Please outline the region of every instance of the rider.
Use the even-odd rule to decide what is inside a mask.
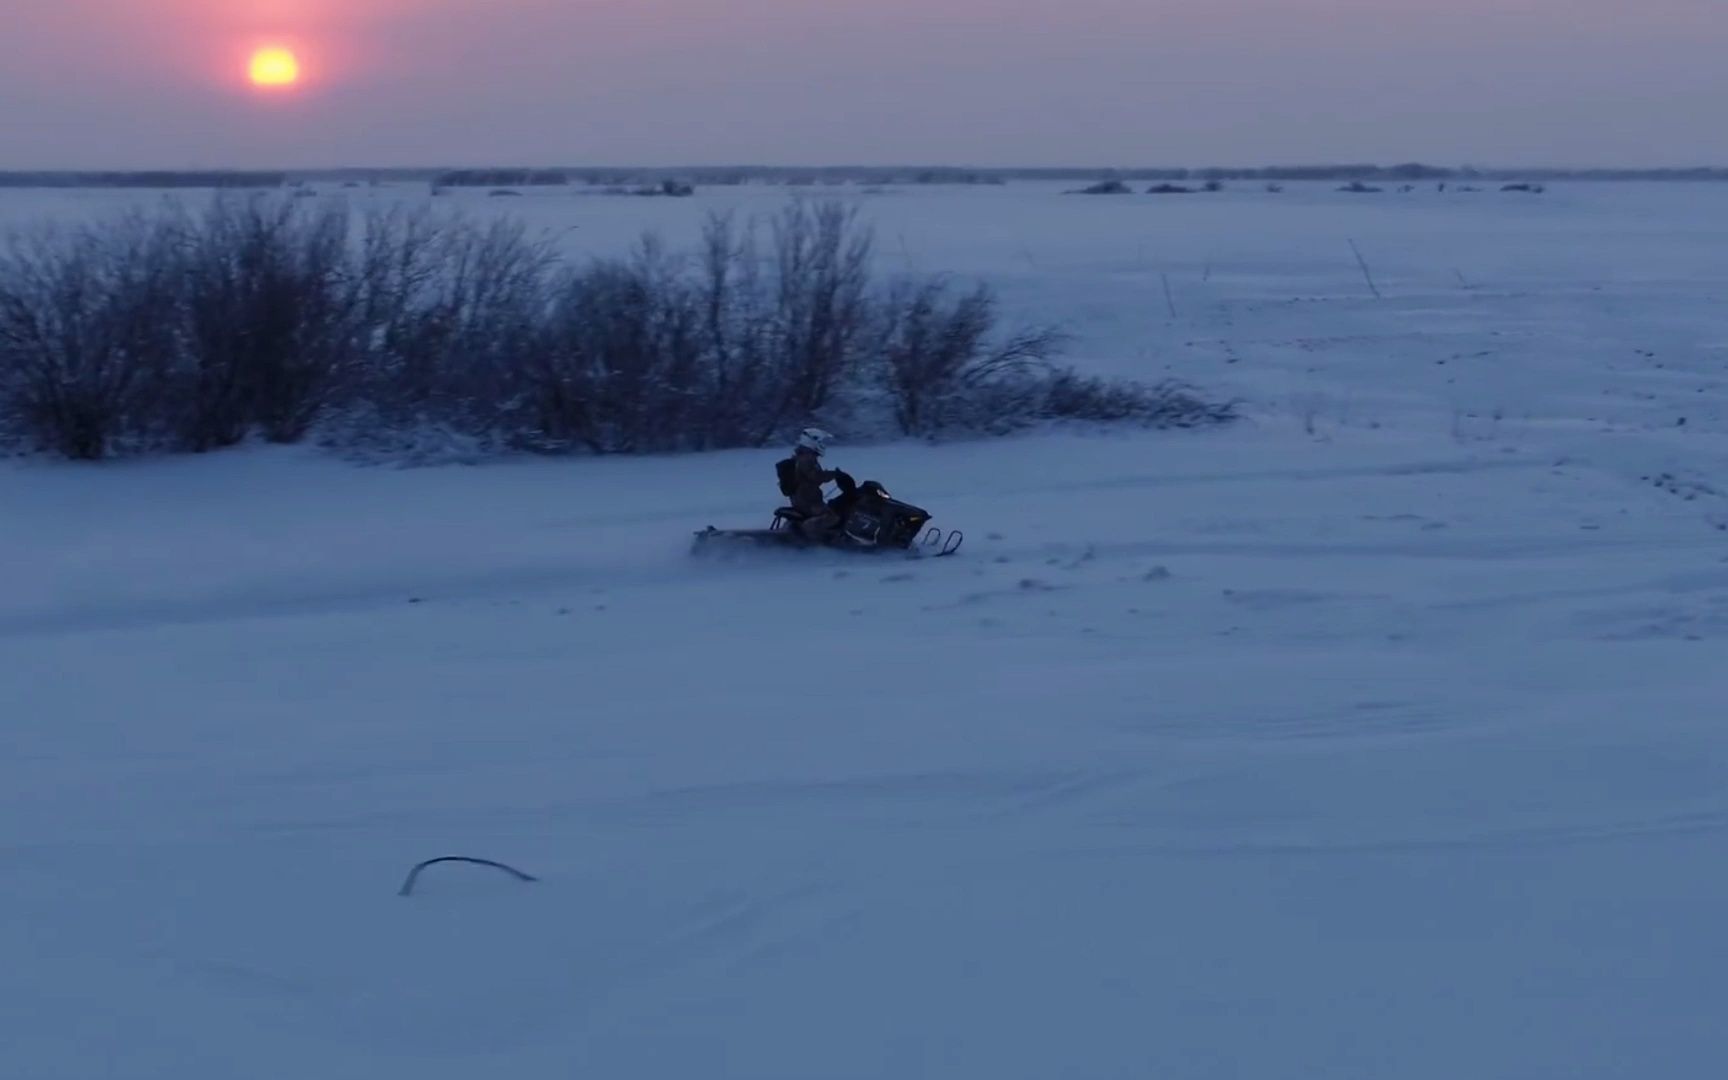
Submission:
[[[823,492],[824,485],[838,480],[843,473],[839,470],[827,470],[822,467],[821,459],[832,439],[830,434],[818,428],[806,428],[800,433],[793,452],[794,487],[790,496],[791,506],[803,516],[797,526],[806,538],[821,541],[839,525],[839,516],[829,506]]]

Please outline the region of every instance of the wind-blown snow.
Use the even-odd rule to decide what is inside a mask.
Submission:
[[[1217,203],[1069,199],[1021,187],[880,198],[885,258],[993,277],[1018,315],[1074,321],[1093,369],[1181,377],[1246,399],[1249,420],[1229,430],[837,448],[834,460],[968,531],[961,558],[918,562],[811,557],[692,560],[695,528],[761,524],[773,502],[772,452],[408,470],[353,467],[304,448],[87,468],[24,460],[0,468],[0,1072],[23,1080],[452,1077],[786,1078],[1683,1077],[1710,1075],[1728,1050],[1728,929],[1728,324],[1722,317],[1724,196],[1715,189],[1586,187],[1534,198],[1228,193]],[[570,198],[583,226],[622,239],[654,215],[699,215],[696,206]],[[410,865],[446,853],[502,859],[542,879],[528,886],[479,867],[434,866],[409,899],[395,893]],[[1345,238],[1362,246],[1388,299],[1368,297]]]

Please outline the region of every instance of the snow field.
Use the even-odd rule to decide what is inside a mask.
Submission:
[[[0,1013],[0,1072],[30,1080],[366,1077],[1100,1078],[1105,1077],[1684,1077],[1709,1075],[1724,1051],[1728,663],[1728,402],[1715,189],[1582,186],[1527,200],[1365,202],[1323,191],[1229,192],[1218,203],[1062,199],[1033,185],[1000,191],[905,193],[875,200],[884,258],[992,278],[1014,314],[1083,326],[1075,358],[1099,371],[1176,375],[1245,400],[1248,420],[1211,433],[1055,434],[997,442],[839,447],[834,459],[968,532],[964,556],[938,562],[805,557],[693,561],[692,531],[766,520],[775,452],[400,470],[356,467],[304,448],[83,468],[26,460],[0,469]],[[646,220],[679,227],[746,190],[691,201],[500,200],[620,243]],[[409,865],[445,853],[499,858],[542,878],[529,886],[479,867],[433,867],[410,899],[394,895]],[[1366,296],[1345,236],[1374,263],[1385,301]],[[56,195],[59,214],[98,200]]]

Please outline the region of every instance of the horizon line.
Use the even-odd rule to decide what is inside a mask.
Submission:
[[[98,175],[200,173],[239,175],[341,173],[432,173],[465,171],[584,172],[665,172],[688,171],[731,172],[933,172],[999,174],[1068,173],[1237,173],[1421,169],[1460,173],[1687,173],[1728,172],[1728,164],[1690,164],[1594,165],[1572,164],[1515,165],[1479,164],[1442,165],[1416,160],[1393,163],[1339,160],[1301,163],[1290,162],[1253,165],[1099,164],[997,165],[905,162],[886,164],[837,163],[823,164],[710,163],[645,164],[641,163],[525,164],[521,163],[380,165],[374,164],[237,166],[231,165],[132,166],[75,167],[59,166],[0,166],[0,176],[35,175]]]

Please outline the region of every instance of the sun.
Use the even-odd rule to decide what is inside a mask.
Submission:
[[[301,70],[298,58],[291,50],[280,47],[269,47],[257,50],[252,56],[249,63],[249,78],[253,85],[262,88],[288,88],[300,83]]]

